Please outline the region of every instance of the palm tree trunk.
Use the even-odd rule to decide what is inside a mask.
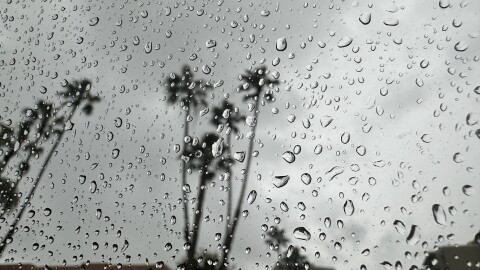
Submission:
[[[13,187],[13,190],[17,190],[17,188],[20,182],[23,178],[24,171],[21,171],[20,173],[20,177],[15,183]],[[43,136],[43,130],[41,130],[40,134],[36,140],[35,141],[34,145],[37,146],[40,142]],[[23,161],[23,163],[28,164],[32,156],[32,151],[30,151],[25,161]],[[0,215],[0,220],[3,218],[6,213],[6,211],[3,211]],[[47,122],[48,122],[48,120],[44,121]]]
[[[187,193],[185,189],[186,183],[187,174],[186,173],[186,162],[182,160],[182,188],[181,186],[182,192],[182,199],[184,211],[184,236],[185,242],[189,242],[189,219],[188,208],[187,201],[188,203]],[[185,141],[185,139],[189,132],[189,126],[187,118],[188,118],[188,110],[185,115],[184,126],[183,148],[185,151],[187,144]]]
[[[253,136],[250,140],[247,154],[245,174],[244,180],[236,208],[235,213],[232,219],[232,222],[229,233],[225,235],[223,247],[223,253],[222,260],[219,266],[219,270],[225,270],[229,252],[233,243],[234,238],[242,208],[243,203],[245,199],[244,199],[247,188],[249,174],[251,166],[251,161],[253,149],[254,141],[254,137],[258,123],[259,107],[258,109],[260,99],[258,96],[255,105],[255,110],[254,114],[257,124],[251,128]]]
[[[195,255],[201,224],[201,220],[203,205],[205,201],[205,197],[207,180],[207,172],[206,167],[202,173],[201,172],[200,179],[200,183],[198,188],[198,192],[197,199],[198,200],[196,209],[194,217],[194,221],[192,225],[192,229],[193,233],[192,238],[190,243],[190,247],[187,253],[187,262],[191,263],[195,262]],[[205,188],[201,188],[205,186]]]
[[[229,165],[227,172],[229,174],[228,176],[229,178],[227,182],[228,193],[227,198],[227,213],[226,218],[227,218],[231,217],[232,211],[232,175],[230,166]],[[226,139],[227,147],[227,157],[231,158],[232,154],[231,153],[231,134],[230,132],[227,136],[227,141]],[[228,219],[227,222],[226,231],[227,233],[228,227]]]
[[[15,233],[15,229],[18,223],[21,219],[29,203],[33,198],[36,188],[39,186],[39,182],[43,176],[50,161],[57,148],[63,137],[65,130],[60,133],[60,134],[57,140],[52,148],[43,164],[39,173],[36,179],[27,196],[26,195],[26,200],[23,205],[20,206],[21,208],[9,230],[2,240],[0,247],[0,257],[2,256],[8,244],[6,243],[7,239],[11,238]],[[65,123],[70,121],[74,115],[79,105],[79,102],[74,102],[72,106],[74,106],[71,113],[65,121]]]

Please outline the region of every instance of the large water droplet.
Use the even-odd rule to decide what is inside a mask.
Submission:
[[[248,194],[247,198],[247,202],[250,204],[253,204],[256,199],[257,195],[257,192],[254,190],[253,190]]]
[[[282,157],[285,161],[289,163],[293,163],[295,160],[295,155],[290,151],[286,151],[282,156]]]
[[[412,225],[410,231],[409,235],[407,236],[406,243],[413,246],[414,245],[415,245],[419,242],[421,235],[420,228],[416,225]]]
[[[290,179],[290,177],[289,175],[286,175],[282,176],[275,176],[273,180],[273,183],[275,187],[280,188],[286,185]]]
[[[399,220],[395,220],[393,223],[394,226],[397,232],[403,235],[407,234],[406,233],[406,229],[407,230],[403,222]]]
[[[438,204],[435,204],[432,206],[432,210],[435,221],[440,225],[445,225],[446,223],[446,214],[442,206]]]
[[[280,204],[280,207],[283,212],[288,212],[289,208],[287,204],[286,203],[282,201]]]
[[[298,228],[294,229],[293,236],[297,239],[307,241],[311,239],[311,235],[309,231],[306,228],[302,227],[296,227]]]
[[[363,13],[359,16],[359,20],[362,24],[366,25],[370,23],[371,19],[371,13],[369,12],[365,12],[367,13]]]
[[[99,20],[99,17],[93,17],[95,18],[91,18],[88,23],[90,26],[94,26],[98,24]]]
[[[311,175],[307,173],[303,173],[301,176],[301,180],[305,185],[309,185],[311,183],[312,179]]]
[[[454,49],[459,52],[463,52],[463,51],[467,50],[468,46],[468,44],[467,43],[463,41],[461,41],[457,42],[454,46]]]
[[[462,191],[465,195],[469,196],[473,195],[473,194],[475,190],[473,186],[469,185],[465,185],[462,187]]]
[[[287,47],[287,41],[285,37],[281,37],[283,38],[279,38],[276,42],[276,49],[279,51],[284,51]]]
[[[214,157],[218,157],[222,155],[223,151],[223,137],[220,137],[217,141],[213,143],[212,148],[212,153]]]
[[[233,156],[235,160],[240,161],[238,162],[243,162],[245,158],[245,152],[243,151],[239,151],[241,152],[235,152]]]
[[[346,36],[342,38],[341,38],[339,42],[338,41],[337,45],[339,48],[343,48],[349,46],[353,41],[354,40],[350,37]]]
[[[384,20],[384,24],[388,26],[397,26],[399,24],[399,20],[396,18],[388,18]]]
[[[349,216],[353,215],[354,211],[355,211],[353,203],[351,200],[347,200],[344,204],[343,208],[346,215]]]

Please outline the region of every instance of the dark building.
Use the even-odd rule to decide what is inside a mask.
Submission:
[[[0,265],[0,270],[75,270],[79,269],[92,270],[120,270],[118,269],[127,270],[156,270],[154,269],[163,270],[171,270],[171,268],[165,266],[158,268],[154,265],[134,265],[122,264],[121,266],[116,264],[105,264],[99,263],[85,264],[62,266],[50,266],[48,265],[40,266],[29,264],[24,264],[18,263],[20,264],[10,264]]]
[[[448,246],[440,247],[437,251],[431,252],[429,254],[426,258],[423,264],[425,270],[463,270],[480,269],[480,245],[472,244],[460,246]]]

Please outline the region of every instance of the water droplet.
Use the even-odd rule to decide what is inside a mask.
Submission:
[[[211,70],[211,68],[207,65],[206,64],[202,66],[202,72],[205,74],[210,74]]]
[[[98,24],[99,20],[99,17],[94,17],[90,19],[88,23],[90,26],[94,26]]]
[[[467,43],[463,41],[461,41],[457,42],[454,46],[454,49],[459,52],[463,52],[463,51],[467,50],[468,46],[468,44]]]
[[[282,201],[280,204],[280,207],[283,212],[288,212],[289,208],[287,204],[286,203]]]
[[[47,88],[43,86],[41,86],[40,89],[40,93],[43,94],[47,93]]]
[[[350,133],[348,132],[344,132],[341,136],[341,141],[343,144],[347,144],[350,140]]]
[[[78,178],[80,184],[84,184],[86,180],[86,176],[84,175],[80,175]]]
[[[325,173],[325,176],[331,181],[336,178],[336,177],[344,172],[344,168],[340,166],[335,166],[330,169],[330,170]]]
[[[102,216],[102,209],[97,209],[95,215],[97,219],[100,219]]]
[[[287,258],[290,258],[293,253],[293,251],[296,249],[292,246],[294,245],[289,245],[288,249],[287,250]]]
[[[474,88],[474,93],[478,94],[479,96],[480,94],[480,86],[478,86]]]
[[[393,223],[394,226],[397,232],[403,235],[407,234],[406,233],[406,228],[403,222],[399,220],[395,220]]]
[[[475,190],[473,186],[469,185],[465,185],[462,187],[462,191],[465,195],[469,196],[473,195],[473,194]]]
[[[207,48],[211,48],[216,46],[216,41],[211,39],[210,39],[206,41],[206,46]]]
[[[361,145],[357,147],[356,150],[357,154],[361,156],[364,156],[366,153],[366,147],[363,145]]]
[[[478,124],[479,122],[480,117],[479,114],[472,112],[473,113],[468,113],[466,117],[466,121],[467,125],[472,126]]]
[[[440,0],[439,3],[440,8],[444,8],[443,9],[450,7],[450,3],[449,0]]]
[[[417,244],[419,241],[421,237],[421,235],[420,228],[416,225],[412,225],[410,231],[409,235],[407,236],[406,243],[413,246]]]
[[[339,48],[343,48],[349,46],[353,41],[354,40],[350,37],[346,36],[342,38],[341,38],[339,42],[338,41],[337,45]]]
[[[399,24],[399,20],[396,18],[388,18],[384,20],[383,23],[388,26],[397,26]]]
[[[445,225],[447,221],[446,220],[446,214],[442,206],[438,204],[434,204],[432,207],[432,210],[435,222],[439,224],[440,225]]]
[[[253,204],[256,199],[257,195],[257,192],[254,190],[253,190],[248,194],[247,198],[247,202],[250,204]]]
[[[281,37],[283,38],[279,38],[276,42],[276,49],[279,51],[284,51],[287,47],[287,41],[285,37]]]
[[[119,149],[113,149],[111,155],[113,159],[114,159],[118,158],[120,151]]]
[[[307,241],[311,239],[311,235],[309,231],[306,228],[302,227],[296,227],[298,228],[294,229],[293,236],[297,239]]]
[[[290,176],[286,175],[282,176],[275,176],[273,180],[273,183],[275,187],[280,188],[286,185],[290,179]]]
[[[243,162],[245,158],[245,152],[243,151],[239,151],[241,152],[235,152],[234,155],[234,159],[240,162]]]
[[[48,217],[49,216],[51,215],[52,211],[50,208],[45,208],[43,212],[44,215]]]
[[[363,13],[359,16],[359,20],[362,24],[366,25],[370,23],[371,19],[371,13],[369,12],[365,12],[367,13]]]
[[[347,200],[344,204],[343,209],[344,209],[344,213],[348,216],[354,215],[353,214],[355,210],[353,203],[351,200]]]
[[[301,180],[305,185],[309,185],[311,183],[312,179],[311,175],[307,173],[303,173],[301,176]]]
[[[282,156],[282,157],[285,161],[289,163],[293,163],[295,160],[295,155],[290,151],[286,151]]]
[[[421,140],[426,143],[430,143],[432,140],[433,139],[429,136],[431,135],[425,134],[424,133],[421,137]]]
[[[324,147],[320,144],[317,144],[314,149],[314,154],[318,155],[322,152],[323,148]]]
[[[220,137],[217,141],[213,143],[212,148],[212,153],[214,157],[218,157],[222,155],[223,151],[223,141],[224,141],[223,137]]]
[[[266,17],[270,15],[270,11],[266,10],[263,10],[260,12],[261,16]]]
[[[92,181],[90,184],[90,185],[89,189],[90,193],[95,193],[97,190],[97,185],[96,181]]]
[[[327,216],[324,220],[324,224],[326,228],[330,228],[331,224],[331,219],[328,217]]]
[[[454,162],[459,163],[465,162],[464,161],[464,156],[460,153],[458,152],[454,154],[453,158]]]
[[[149,54],[152,50],[153,49],[152,42],[147,42],[144,48],[145,53]]]

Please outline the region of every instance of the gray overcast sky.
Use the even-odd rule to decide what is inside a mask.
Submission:
[[[22,109],[40,98],[59,102],[54,95],[63,81],[85,77],[94,80],[92,91],[103,97],[91,117],[76,114],[74,130],[66,135],[42,182],[31,207],[38,214],[21,222],[21,227],[30,226],[30,232],[19,231],[9,249],[16,251],[1,259],[43,264],[78,263],[85,260],[125,263],[125,256],[130,254],[132,263],[164,261],[172,266],[183,258],[180,194],[180,165],[173,145],[181,143],[183,115],[179,106],[168,107],[162,81],[172,72],[178,72],[185,62],[194,68],[196,77],[213,81],[224,80],[224,84],[209,94],[209,104],[219,104],[226,96],[247,114],[247,105],[234,90],[242,83],[237,76],[246,69],[263,63],[280,75],[281,85],[274,101],[260,108],[255,148],[260,153],[254,159],[248,190],[256,190],[259,194],[254,204],[244,206],[251,213],[242,221],[234,243],[235,264],[243,269],[257,269],[275,263],[275,255],[263,242],[261,224],[274,225],[273,219],[278,216],[293,245],[302,246],[313,264],[331,266],[337,269],[358,269],[362,263],[376,270],[380,263],[401,261],[406,268],[423,261],[423,253],[439,245],[466,244],[479,230],[479,180],[480,140],[475,133],[480,124],[466,125],[466,115],[479,119],[479,95],[473,91],[480,84],[479,63],[480,43],[478,38],[480,1],[450,1],[449,8],[441,9],[438,1],[261,1],[181,1],[13,1],[0,6],[0,106],[2,121],[18,118]],[[219,217],[226,212],[219,202],[226,199],[222,181],[216,179],[207,192],[208,200],[203,213],[211,218],[202,228],[200,246],[214,253],[219,242],[214,240],[215,233],[225,231]],[[400,219],[408,229],[415,224],[421,229],[421,241],[415,247],[405,243],[406,235],[398,234],[392,224]],[[440,226],[433,221],[432,206],[456,207],[456,214],[447,214],[448,226]],[[209,125],[210,114],[201,117],[196,111],[192,123],[195,136],[216,128]],[[245,124],[241,136],[233,142],[233,151],[246,151],[248,128]],[[302,149],[295,162],[288,165],[280,156],[298,144]],[[301,225],[312,233],[312,239],[306,242],[293,238],[293,230]],[[279,190],[272,185],[272,176],[291,175],[290,183]],[[342,208],[346,200],[353,200],[356,213],[346,217]],[[335,166],[342,167],[345,173],[330,181],[328,171]],[[125,238],[130,243],[126,251],[112,252],[112,244],[123,245]],[[310,185],[304,185],[299,178],[306,171],[315,179]],[[99,184],[99,193],[90,195],[88,184],[95,179]],[[279,38],[286,38],[287,49],[277,51],[276,44]],[[474,186],[471,197],[461,192],[464,185]],[[95,213],[98,208],[111,220],[95,219]],[[321,119],[333,118],[332,125],[322,128]],[[459,151],[464,162],[455,163],[452,156]],[[25,192],[33,182],[28,178],[20,187]],[[340,138],[348,131],[351,140],[344,145]],[[324,146],[321,155],[313,154],[317,144]],[[284,213],[279,206],[283,200],[291,209]],[[360,156],[356,150],[360,146],[366,147],[366,155]],[[121,150],[118,159],[111,158],[112,149]],[[149,54],[144,51],[148,41],[155,47]],[[77,179],[82,173],[88,180],[82,186]],[[208,39],[216,42],[214,49],[205,47]],[[233,175],[238,178],[243,167],[238,164]],[[329,216],[333,227],[326,228],[323,221]],[[42,214],[46,207],[54,212],[48,218]],[[122,127],[114,127],[117,116],[123,120]],[[304,212],[296,207],[300,201],[308,207]],[[439,244],[439,236],[455,235]],[[308,118],[312,125],[306,129],[301,122]],[[425,133],[431,138],[429,144],[420,139]],[[46,247],[33,252],[34,242]],[[201,71],[206,64],[212,70],[208,75]],[[359,177],[359,182],[351,186],[349,178]],[[91,250],[92,242],[100,243],[99,250]],[[443,195],[443,187],[450,187],[450,196]],[[163,250],[166,243],[174,245],[172,251]],[[419,255],[410,259],[405,256],[406,251]],[[195,192],[196,175],[189,179]],[[376,186],[369,185],[369,177],[376,178]],[[334,242],[342,243],[341,251],[334,248]],[[371,251],[369,256],[360,255],[367,247]],[[344,221],[344,228],[337,228],[337,220]],[[320,231],[328,236],[323,242],[319,238]],[[292,124],[287,119],[291,114],[297,118]],[[177,216],[177,224],[169,223],[172,216]],[[338,46],[351,38],[351,45]],[[365,19],[371,13],[370,23],[364,25]],[[44,95],[40,91],[42,85],[48,89]],[[313,257],[318,250],[321,258]]]

